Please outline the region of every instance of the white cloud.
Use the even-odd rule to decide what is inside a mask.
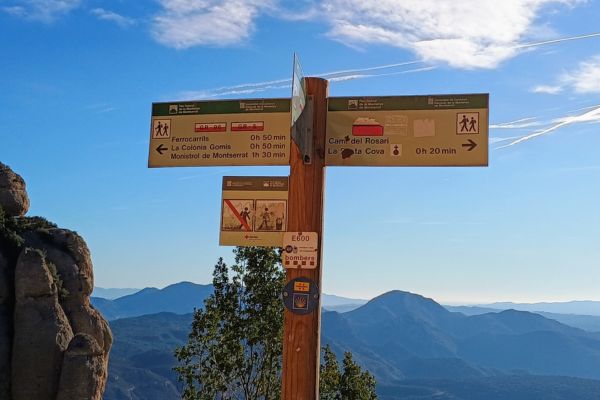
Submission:
[[[25,8],[21,6],[8,6],[6,7],[2,7],[1,10],[6,13],[14,16],[23,17],[27,15]]]
[[[574,71],[563,76],[562,81],[573,88],[577,93],[600,93],[600,55],[596,55],[596,56],[579,64],[578,68]]]
[[[554,85],[539,85],[533,88],[532,92],[537,93],[556,94],[568,88],[578,93],[600,93],[600,53],[588,60],[582,62],[571,72],[564,73],[558,80],[557,78],[558,83]],[[600,34],[594,34],[595,37]]]
[[[124,28],[129,27],[135,24],[135,20],[131,18],[123,16],[112,11],[106,10],[102,8],[96,8],[89,11],[94,15],[101,20],[113,22],[120,26]]]
[[[562,91],[563,89],[564,88],[558,85],[538,85],[530,90],[534,93],[555,94],[556,94]]]
[[[3,11],[12,15],[21,17],[32,20],[40,21],[48,23],[52,22],[57,18],[68,13],[79,6],[81,4],[81,0],[22,0],[18,1],[13,1],[11,6],[2,7]]]
[[[200,45],[223,46],[237,44],[248,39],[254,28],[254,20],[262,10],[273,7],[273,0],[158,0],[163,8],[162,13],[154,18],[153,36],[159,42],[167,46],[182,49]]]
[[[553,3],[574,4],[579,0],[470,0],[450,1],[428,0],[381,0],[375,1],[353,0],[325,0],[323,8],[331,24],[330,37],[350,45],[385,44],[411,50],[426,61],[442,61],[454,67],[465,68],[491,68],[516,55],[523,46],[521,42],[531,31],[542,7]]]

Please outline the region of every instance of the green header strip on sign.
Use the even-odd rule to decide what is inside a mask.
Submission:
[[[330,97],[328,100],[328,111],[365,111],[422,110],[459,109],[487,109],[489,104],[489,94],[455,94],[451,95],[434,95],[412,96],[393,96],[371,97]]]
[[[237,177],[225,176],[223,179],[223,185],[222,187],[223,191],[288,191],[288,177]]]
[[[186,115],[229,114],[241,113],[245,114],[262,113],[286,113],[290,112],[290,98],[284,98],[282,99],[250,99],[230,100],[208,101],[196,101],[178,102],[156,103],[152,103],[152,116],[156,117]]]

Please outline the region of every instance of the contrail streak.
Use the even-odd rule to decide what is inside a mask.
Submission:
[[[349,75],[334,77],[329,79],[330,82],[335,82],[351,80],[358,79],[379,77],[397,75],[412,73],[429,71],[438,68],[437,67],[430,67],[426,67],[414,69],[393,72],[380,74],[365,74]]]
[[[287,78],[260,82],[253,82],[215,88],[197,92],[184,92],[187,93],[202,93],[204,97],[214,97],[229,94],[244,94],[264,91],[268,89],[281,88],[289,87],[291,84],[291,79]],[[356,79],[367,77],[396,75],[404,72],[370,75],[372,74],[361,74],[364,72],[401,67],[425,62],[421,60],[408,61],[371,67],[334,71],[316,74],[317,77],[329,78],[334,81],[340,81]],[[564,42],[591,38],[600,36],[600,32],[536,42],[513,45],[512,48],[519,49],[523,48],[536,47],[544,45]],[[424,71],[434,69],[434,67],[426,67],[429,69],[417,69],[412,72]]]
[[[423,61],[414,60],[414,61],[403,62],[399,63],[389,64],[380,66],[370,67],[359,69],[350,69],[324,73],[318,74],[316,76],[325,78],[330,76],[350,74],[354,74],[364,72],[383,69],[396,68],[402,66],[412,65],[416,64],[423,63]]]
[[[513,136],[515,137],[498,138],[500,137],[490,137],[489,139],[489,143],[492,144],[503,142],[511,140],[514,140],[520,138],[517,136]]]
[[[550,127],[525,136],[513,141],[506,145],[495,148],[498,149],[513,146],[522,142],[547,134],[567,125],[581,122],[585,122],[600,121],[600,105],[596,105],[594,109],[583,114],[575,116],[566,117],[560,122]]]
[[[179,96],[191,98],[212,98],[225,95],[238,94],[250,94],[265,91],[271,89],[281,89],[291,87],[291,79],[280,79],[268,81],[245,83],[236,85],[226,86],[199,91],[191,91],[181,92]],[[367,72],[395,68],[422,63],[422,61],[409,61],[404,62],[357,69],[352,69],[342,70],[318,74],[316,76],[327,78],[331,81],[341,81],[382,76],[387,76],[415,72],[428,71],[436,67],[429,67],[379,74],[362,74],[362,72]]]
[[[596,37],[600,36],[600,32],[596,32],[596,33],[567,37],[560,38],[551,40],[536,42],[516,45],[512,48],[522,48],[535,47],[543,45],[551,44],[569,41],[584,39],[589,38]]]
[[[529,118],[524,118],[509,122],[493,124],[490,124],[489,129],[521,129],[536,126],[542,125],[542,123],[536,120],[536,117],[527,117]]]

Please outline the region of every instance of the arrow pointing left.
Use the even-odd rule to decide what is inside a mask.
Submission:
[[[164,146],[164,144],[160,144],[156,149],[157,153],[158,152],[161,156],[165,150],[168,150],[168,147]]]

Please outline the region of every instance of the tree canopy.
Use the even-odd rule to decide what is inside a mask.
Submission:
[[[196,309],[187,344],[177,349],[175,354],[179,363],[175,368],[183,385],[183,398],[187,400],[232,400],[236,399],[257,400],[275,400],[280,398],[281,382],[283,323],[284,310],[281,295],[285,282],[285,273],[281,267],[279,254],[274,248],[250,247],[239,247],[234,250],[235,264],[229,268],[221,258],[215,266],[213,273],[214,293],[205,300],[203,309]],[[362,372],[359,366],[353,361],[350,352],[345,354],[342,373],[332,351],[327,346],[324,351],[320,382],[321,399],[340,399],[367,400],[376,399],[374,377],[367,372]]]

